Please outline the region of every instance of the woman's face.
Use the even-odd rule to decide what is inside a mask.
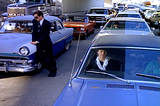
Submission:
[[[108,51],[101,49],[97,51],[98,56],[102,58],[105,58],[107,54],[107,52]]]

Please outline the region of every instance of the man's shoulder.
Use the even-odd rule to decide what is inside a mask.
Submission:
[[[50,21],[49,21],[45,19],[44,18],[44,22],[50,24]]]

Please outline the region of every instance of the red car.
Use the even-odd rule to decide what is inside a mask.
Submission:
[[[94,27],[96,23],[94,22],[96,21],[90,21],[88,17],[85,15],[67,15],[64,20],[64,18],[63,17],[63,22],[64,26],[69,28],[71,28],[69,27],[74,28],[73,36],[76,38],[79,38],[80,35],[80,38],[84,39],[88,38],[87,37],[90,33],[94,33]]]

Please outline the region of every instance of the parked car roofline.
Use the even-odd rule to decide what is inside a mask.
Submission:
[[[111,18],[110,21],[143,21],[144,23],[144,19],[140,18],[136,18],[128,17],[113,17],[115,18]]]
[[[160,49],[160,44],[159,46],[160,38],[160,37],[156,36],[144,36],[134,35],[130,36],[126,35],[121,36],[117,35],[108,35],[106,36],[101,36],[95,40],[95,41],[92,45],[92,47],[107,46],[120,46],[127,47],[146,48],[151,48]]]
[[[23,21],[32,21],[34,19],[33,15],[28,15],[24,16],[18,16],[7,19],[9,21],[20,21],[18,20]],[[44,18],[48,20],[48,21],[57,20],[61,20],[59,18],[54,16],[44,15]]]

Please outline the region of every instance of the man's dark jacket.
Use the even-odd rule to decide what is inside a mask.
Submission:
[[[35,20],[35,19],[32,21],[33,25],[33,30],[32,37],[32,41],[38,41],[41,46],[41,44],[45,45],[52,44],[50,37],[50,33],[51,23],[45,19],[44,20],[41,27],[40,26],[40,30],[38,33],[38,21]]]

